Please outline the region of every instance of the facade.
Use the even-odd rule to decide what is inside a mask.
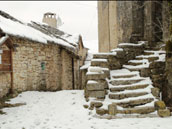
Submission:
[[[169,22],[165,19],[164,15],[166,15],[165,11],[167,7],[167,1],[98,1],[98,26],[99,48],[99,52],[108,52],[113,49],[116,48],[119,43],[126,42],[130,42],[134,43],[140,40],[144,40],[149,41],[149,44],[153,46],[154,42],[162,41],[164,37],[163,33],[167,34],[165,29],[167,29],[168,24],[165,23]]]
[[[26,25],[9,15],[4,12],[0,11],[0,47],[1,51],[0,56],[1,56],[0,71],[0,98],[11,92],[19,92],[31,90],[37,90],[52,91],[63,90],[80,89],[81,85],[79,80],[81,73],[80,68],[83,64],[87,54],[87,49],[83,45],[81,35],[73,36],[64,32],[44,24],[33,22]],[[3,26],[3,22],[6,22],[6,26]],[[20,32],[15,29],[17,27]]]

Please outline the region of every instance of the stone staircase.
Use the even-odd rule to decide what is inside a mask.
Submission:
[[[159,116],[164,117],[170,115],[170,112],[166,107],[163,101],[160,101],[160,89],[153,86],[151,70],[150,67],[151,63],[158,62],[163,62],[165,57],[165,52],[160,50],[153,51],[151,50],[145,50],[142,55],[136,56],[134,60],[130,60],[124,65],[122,65],[122,68],[114,70],[109,70],[109,55],[115,58],[116,54],[112,53],[104,53],[94,54],[91,63],[91,65],[88,70],[87,75],[87,79],[88,81],[85,90],[85,95],[87,103],[85,107],[87,107],[91,110],[96,112],[99,116],[108,116],[104,114],[107,114],[112,117],[121,117],[119,116],[125,117],[132,116],[136,117],[149,116],[154,117]]]

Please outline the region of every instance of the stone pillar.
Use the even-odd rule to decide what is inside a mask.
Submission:
[[[110,40],[109,25],[109,1],[98,1],[98,32],[99,48],[99,52],[109,52],[110,48]]]

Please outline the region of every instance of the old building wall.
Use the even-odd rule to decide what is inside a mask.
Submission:
[[[9,93],[11,86],[11,73],[9,72],[0,72],[0,98],[4,97],[7,93]]]
[[[117,18],[117,9],[116,5],[117,7],[117,2],[115,1],[109,1],[109,13],[110,11],[109,16],[109,22],[110,28],[109,26],[110,32],[110,37],[109,35],[110,39],[110,49],[115,48],[117,47],[118,43],[118,30],[117,32],[118,28],[118,24],[116,16]]]
[[[11,52],[9,48],[5,45],[5,44],[1,46],[0,59],[0,98],[4,97],[4,96],[10,92],[11,86]]]
[[[161,26],[163,18],[162,17],[162,1],[142,1],[136,0],[138,1],[98,1],[98,20],[99,48],[99,52],[107,52],[117,47],[117,44],[124,42],[130,42],[137,43],[137,41],[139,41],[144,40],[149,41],[149,45],[152,47],[154,43],[162,40],[162,30]]]
[[[109,1],[98,1],[98,34],[99,42],[98,40],[99,44],[99,52],[106,52],[110,51],[110,38],[109,33],[110,35],[109,28]]]
[[[118,31],[117,29],[118,33],[117,31],[118,37],[118,43],[126,42],[130,42],[130,38],[133,31],[132,28],[133,24],[132,19],[132,1],[117,1],[117,21],[118,29],[117,27]]]
[[[71,90],[73,89],[75,84],[74,83],[74,76],[73,71],[74,71],[73,67],[74,65],[74,61],[72,57],[65,51],[62,51],[61,55],[62,54],[61,58],[62,56],[62,71],[61,75],[62,79],[61,83],[62,85],[62,90]]]
[[[13,74],[14,82],[14,90],[20,91],[31,90],[48,90],[52,91],[61,89],[61,55],[59,46],[54,44],[49,44],[47,45],[39,43],[31,42],[31,41],[14,38],[11,39],[13,43],[18,45],[17,50],[16,52],[13,52],[13,70],[14,76]]]

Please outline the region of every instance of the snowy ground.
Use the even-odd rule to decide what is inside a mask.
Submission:
[[[110,120],[104,119],[100,119],[96,118],[89,114],[88,110],[83,108],[83,105],[85,102],[83,94],[83,90],[79,91],[70,91],[48,92],[25,92],[21,94],[16,98],[12,99],[10,103],[18,103],[25,102],[26,105],[18,107],[11,108],[7,108],[3,109],[8,115],[0,115],[0,129],[172,129],[172,117],[166,118],[132,118],[114,119]]]

